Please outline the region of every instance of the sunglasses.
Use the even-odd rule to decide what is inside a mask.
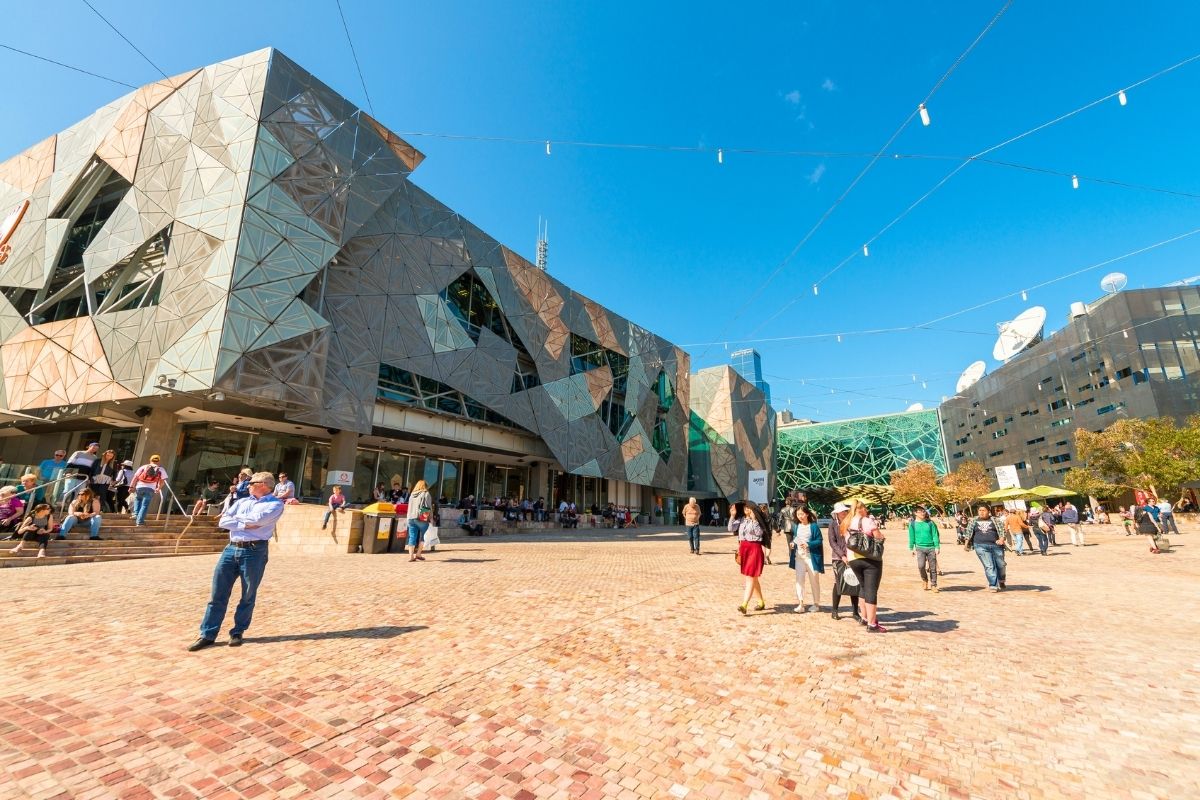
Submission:
[[[247,484],[250,485],[261,485],[265,482],[263,481],[251,481]]]

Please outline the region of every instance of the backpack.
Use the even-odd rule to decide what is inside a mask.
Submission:
[[[146,481],[156,481],[159,477],[161,471],[159,467],[152,465],[148,465],[143,472],[143,476]]]

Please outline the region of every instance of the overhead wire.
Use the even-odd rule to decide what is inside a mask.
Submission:
[[[746,345],[762,343],[782,343],[808,341],[841,337],[858,337],[917,331],[942,332],[954,332],[966,334],[983,334],[976,331],[952,331],[945,329],[936,329],[932,326],[1020,295],[1024,292],[1040,289],[1151,251],[1200,234],[1200,227],[1190,230],[1116,256],[1105,259],[1037,283],[917,324],[895,326],[764,338],[730,339],[688,344],[680,347],[709,347],[719,345]]]
[[[90,8],[96,16],[108,26],[164,78],[170,77],[120,30],[96,8],[90,0],[82,0],[82,2]]]
[[[787,266],[880,160],[881,155],[876,154],[868,163],[786,256],[772,271],[736,313],[726,321],[722,334],[756,301],[761,294]],[[921,103],[913,109],[900,125],[891,135],[880,151],[886,151],[926,106],[946,81],[997,23],[1011,5],[1012,0],[1006,0],[997,13],[937,81]],[[707,350],[700,355],[701,359],[707,354]]]
[[[85,69],[75,66],[44,56],[14,47],[7,44],[0,43],[0,48],[73,71],[132,89],[140,88],[138,86]]]
[[[1195,54],[1158,71],[1119,90],[1112,92],[991,146],[965,159],[874,234],[858,246],[814,283],[814,288],[818,287],[856,258],[865,248],[870,246],[927,200],[967,166],[977,161],[987,162],[985,156],[1006,146],[1097,106],[1116,97],[1121,93],[1145,84],[1200,59],[1200,54]],[[757,332],[791,308],[805,295],[798,295],[757,326],[751,333]],[[1096,182],[1116,184],[1120,182],[1102,179]],[[1015,167],[1011,162],[993,162]],[[1176,194],[1165,189],[1167,193]]]
[[[372,115],[376,115],[367,87],[364,76],[351,35],[341,2],[341,0],[335,0],[344,31],[347,39],[368,107]]]

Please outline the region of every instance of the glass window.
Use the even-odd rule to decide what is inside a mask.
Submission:
[[[246,463],[251,433],[218,426],[200,425],[185,428],[182,452],[177,465],[166,465],[176,492],[180,497],[193,496],[198,493],[198,489],[212,479],[218,480],[224,487],[235,482],[241,466]]]
[[[425,458],[422,465],[422,473],[418,476],[417,480],[424,480],[429,488],[431,494],[436,498],[440,492],[438,485],[439,481],[440,465],[440,460],[433,458]]]
[[[451,504],[456,504],[460,499],[459,477],[460,465],[458,461],[442,461],[442,472],[438,495],[446,497]]]
[[[250,446],[248,463],[257,471],[269,471],[277,476],[279,472],[286,472],[294,482],[300,473],[306,442],[303,438],[268,432],[264,432],[253,437]]]
[[[324,499],[328,492],[325,486],[325,480],[329,462],[329,444],[310,442],[307,448],[301,480],[297,482],[299,492],[302,498],[311,499]]]
[[[402,488],[408,486],[407,479],[407,474],[409,466],[409,456],[390,452],[382,452],[379,459],[377,483],[383,483],[386,489],[390,491],[393,483],[398,483]]]
[[[353,477],[353,485],[348,492],[352,503],[367,504],[374,501],[373,491],[379,454],[377,450],[357,449]]]

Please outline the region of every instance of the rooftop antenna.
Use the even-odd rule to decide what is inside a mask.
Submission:
[[[548,221],[539,216],[538,225],[538,237],[536,249],[536,265],[541,271],[546,271],[548,266]]]

